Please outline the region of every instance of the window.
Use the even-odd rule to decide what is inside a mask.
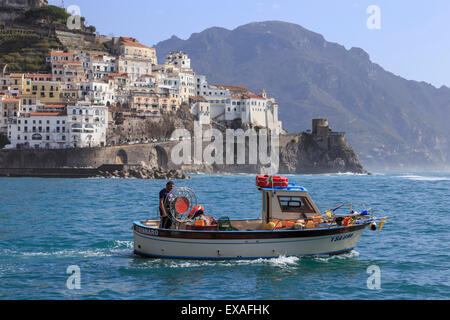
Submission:
[[[282,212],[314,212],[314,211],[309,203],[309,201],[304,197],[279,196],[278,198],[279,202]]]
[[[35,134],[32,136],[32,140],[42,140],[42,136],[39,134]]]

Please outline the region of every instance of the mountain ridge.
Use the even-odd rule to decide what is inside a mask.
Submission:
[[[194,69],[201,74],[205,74],[211,83],[226,83],[246,86],[253,90],[265,89],[280,102],[280,118],[289,131],[300,131],[307,127],[311,118],[327,117],[341,131],[346,131],[350,142],[358,152],[363,163],[375,169],[406,168],[422,168],[448,165],[450,146],[447,137],[450,133],[446,125],[449,121],[450,89],[444,85],[439,88],[423,81],[408,80],[387,70],[370,60],[369,54],[361,48],[355,47],[348,49],[337,43],[326,41],[322,35],[308,30],[296,24],[273,20],[246,24],[231,30],[218,27],[212,27],[193,34],[186,40],[172,37],[155,45],[158,55],[163,58],[169,50],[181,50],[189,53]]]

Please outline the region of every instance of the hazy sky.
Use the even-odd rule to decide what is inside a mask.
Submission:
[[[186,40],[192,34],[213,26],[223,27],[231,30],[241,25],[255,21],[276,20],[291,22],[323,35],[327,41],[336,42],[348,48],[360,47],[368,52],[373,62],[380,64],[385,69],[408,79],[428,82],[438,87],[442,85],[450,86],[450,0],[371,0],[367,1],[345,0],[220,0],[173,0],[165,1],[141,0],[64,0],[64,6],[78,5],[82,15],[86,17],[87,24],[95,25],[101,34],[119,36],[132,36],[145,44],[151,46],[174,35]],[[372,14],[367,14],[367,8],[374,4],[380,8],[380,29],[369,29],[366,22]],[[49,0],[50,4],[61,6],[62,0]]]

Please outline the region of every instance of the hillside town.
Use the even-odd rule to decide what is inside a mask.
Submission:
[[[114,37],[105,43],[109,53],[92,51],[63,50],[52,50],[49,54],[47,61],[51,73],[9,73],[6,65],[0,75],[0,133],[5,134],[11,143],[5,147],[10,149],[25,148],[47,149],[64,148],[84,148],[101,147],[116,143],[108,141],[108,131],[112,126],[126,119],[150,119],[156,122],[163,122],[163,115],[175,114],[180,108],[188,108],[194,118],[203,125],[220,125],[225,127],[234,121],[239,121],[242,126],[249,128],[266,128],[278,135],[282,130],[282,125],[278,118],[278,105],[275,99],[269,96],[263,88],[259,94],[239,85],[210,84],[204,75],[197,74],[191,66],[190,57],[184,52],[174,51],[169,53],[161,64],[157,58],[156,50],[143,44],[131,37]]]

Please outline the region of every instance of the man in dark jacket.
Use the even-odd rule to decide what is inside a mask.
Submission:
[[[174,187],[174,182],[170,181],[166,184],[166,188],[162,189],[159,194],[159,208],[161,219],[160,228],[166,229],[170,229],[172,222],[171,218],[169,216],[170,212],[170,208],[168,207],[167,203],[165,204],[167,196],[171,192]]]

